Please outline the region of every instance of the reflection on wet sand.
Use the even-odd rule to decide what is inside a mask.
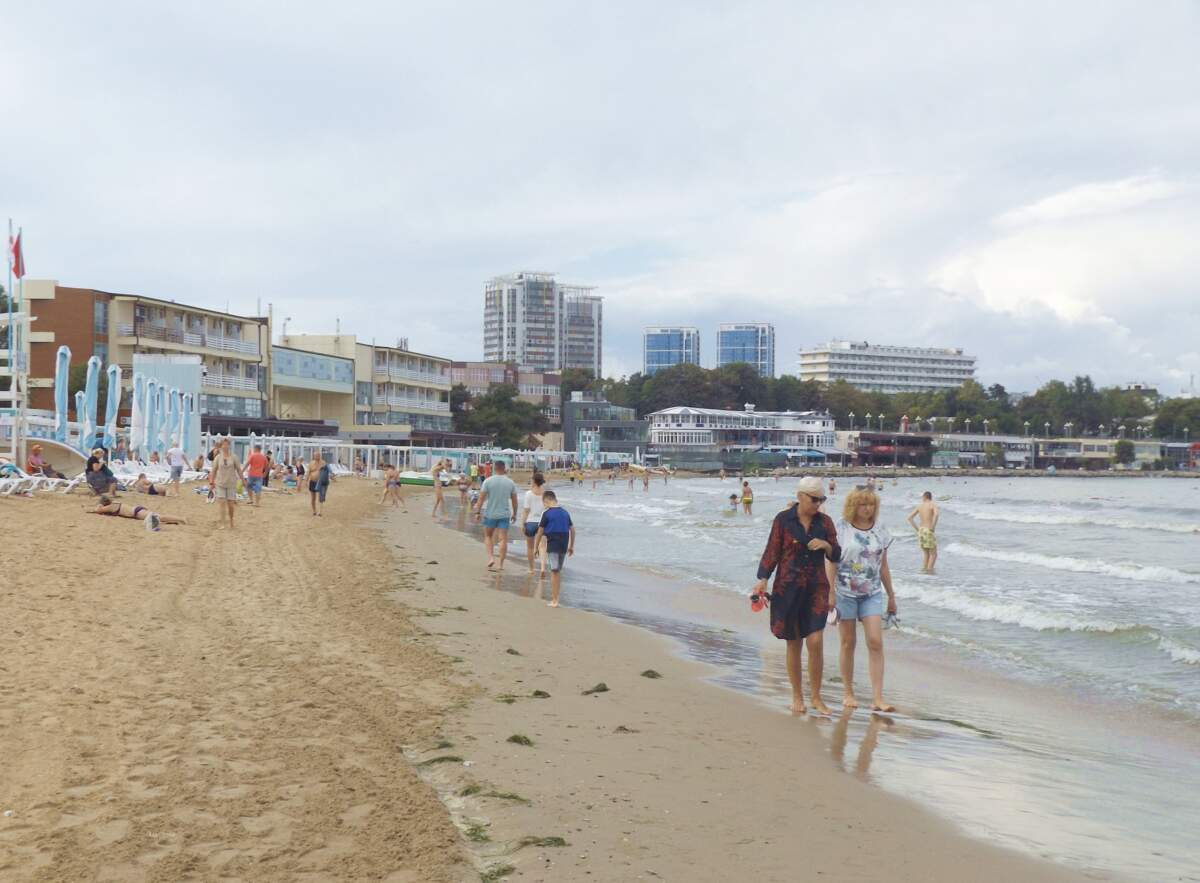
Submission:
[[[867,780],[872,757],[876,747],[881,729],[889,730],[895,726],[894,721],[886,716],[872,713],[869,717],[868,725],[860,741],[854,772],[860,778]],[[854,714],[854,709],[845,709],[839,717],[832,732],[830,750],[832,756],[843,770],[846,770],[844,756],[849,734],[849,726]]]

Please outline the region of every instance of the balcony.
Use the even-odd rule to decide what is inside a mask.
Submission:
[[[177,330],[144,322],[118,323],[117,334],[121,337],[138,337],[170,344],[235,353],[243,355],[259,356],[259,349],[257,341],[244,341],[215,335],[204,332],[193,332]]]
[[[258,383],[253,379],[236,376],[213,373],[209,373],[203,376],[202,385],[206,387],[240,390],[254,392],[259,392]]]
[[[392,368],[376,365],[374,369],[374,377],[386,377],[394,381],[405,381],[446,386],[451,386],[451,380],[448,374],[391,367]]]
[[[389,408],[400,409],[412,409],[443,412],[449,412],[450,408],[449,402],[445,402],[395,396],[387,396],[386,399],[376,399],[376,405],[385,400]]]

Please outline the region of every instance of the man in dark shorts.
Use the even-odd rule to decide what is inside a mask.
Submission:
[[[561,573],[566,557],[572,556],[575,538],[575,529],[568,512],[558,504],[556,494],[548,489],[542,497],[545,507],[534,543],[535,548],[539,545],[543,536],[546,538],[547,557],[551,572],[552,599],[547,606],[558,607],[561,584]]]

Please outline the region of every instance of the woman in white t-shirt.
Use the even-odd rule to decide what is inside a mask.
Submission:
[[[546,489],[544,476],[539,472],[534,472],[531,480],[531,484],[524,496],[522,518],[527,547],[527,559],[530,573],[534,573],[534,558],[536,553],[540,561],[542,574],[545,575],[546,565],[545,542],[544,538],[539,548],[535,548],[535,541],[544,507],[542,495]]]
[[[892,541],[891,533],[878,522],[879,498],[872,488],[862,486],[848,494],[844,504],[843,517],[837,523],[838,540],[842,553],[838,563],[826,562],[831,589],[829,603],[836,606],[839,617],[840,646],[840,667],[844,688],[843,708],[856,708],[858,703],[854,695],[853,676],[857,623],[861,620],[868,647],[870,677],[873,693],[872,710],[890,712],[896,709],[884,702],[882,692],[884,665],[882,635],[883,595],[886,590],[888,616],[895,615],[897,608],[887,558],[887,550]]]

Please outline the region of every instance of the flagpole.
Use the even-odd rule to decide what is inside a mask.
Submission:
[[[13,302],[14,294],[12,285],[13,235],[12,218],[8,219],[8,253],[6,257],[7,277],[6,298],[7,302],[9,371],[13,370],[13,340],[14,336],[13,323]],[[15,376],[9,383],[15,384]],[[10,391],[16,391],[10,384]]]

